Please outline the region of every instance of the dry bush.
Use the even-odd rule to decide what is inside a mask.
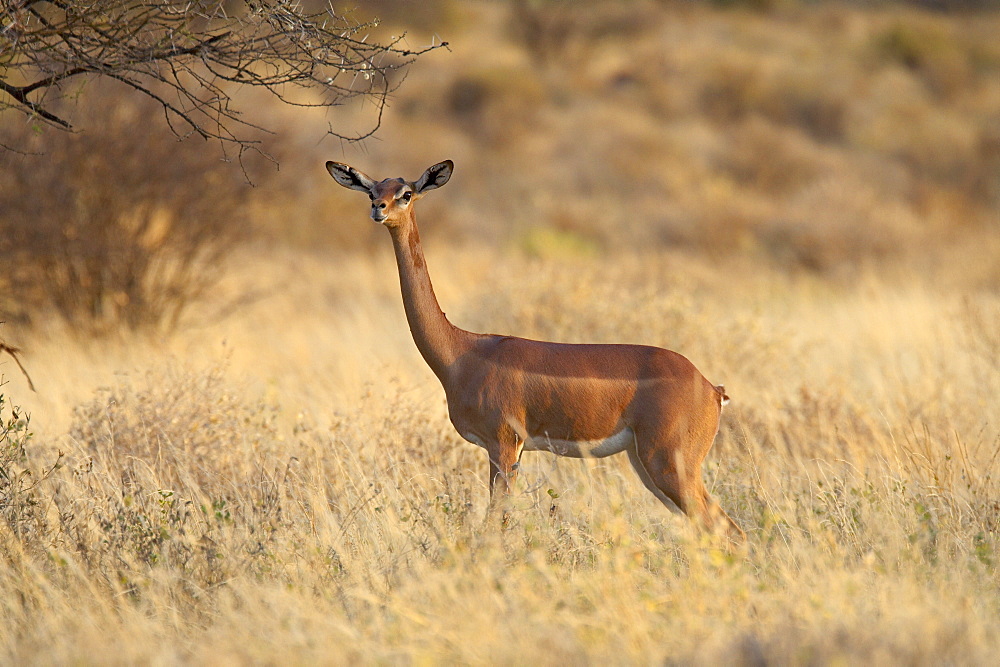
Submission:
[[[767,226],[759,235],[770,256],[785,266],[799,266],[822,272],[830,272],[868,261],[886,261],[898,253],[902,243],[917,241],[919,227],[915,217],[905,204],[880,197],[869,184],[859,181],[849,182],[825,179],[799,192],[790,201],[785,216]]]
[[[739,184],[775,196],[787,195],[801,190],[813,182],[829,169],[830,160],[810,142],[802,137],[797,132],[777,127],[758,118],[732,128],[731,150],[721,159],[720,169]]]
[[[544,99],[544,91],[534,72],[525,68],[512,68],[493,67],[480,71],[473,71],[457,76],[448,90],[443,111],[470,134],[475,135],[480,142],[494,150],[502,150],[537,121],[536,111]]]
[[[136,465],[150,468],[155,477],[172,488],[184,484],[199,489],[216,499],[223,500],[231,495],[234,481],[247,478],[259,462],[281,455],[275,448],[277,437],[274,425],[274,409],[264,404],[248,405],[241,401],[223,382],[224,368],[218,367],[196,374],[188,372],[148,373],[143,386],[136,387],[130,383],[100,390],[93,400],[76,408],[69,436],[93,458],[111,457],[114,465],[129,468]]]
[[[36,539],[47,529],[44,512],[40,505],[40,499],[34,487],[51,473],[58,461],[47,471],[32,468],[28,460],[27,448],[31,439],[30,418],[18,405],[11,404],[6,396],[0,392],[0,514],[10,534],[20,539],[31,540]],[[0,388],[7,383],[0,376]]]
[[[872,47],[878,56],[901,65],[919,74],[933,93],[945,98],[954,97],[968,87],[973,71],[972,53],[974,42],[951,27],[930,17],[918,15],[904,15],[874,36]]]
[[[586,2],[586,9],[581,10],[580,4],[575,5],[547,0],[513,0],[509,5],[507,29],[511,38],[528,50],[533,62],[541,66],[562,64],[568,59],[583,57],[598,43],[610,39],[629,39],[649,29],[651,22],[657,22],[661,17],[655,10],[655,6],[647,2],[635,2],[625,5],[614,3]]]
[[[47,130],[32,137],[32,127],[6,124],[3,136],[24,139],[37,154],[2,153],[0,175],[0,255],[3,259],[1,315],[38,320],[49,307],[69,325],[82,333],[96,333],[124,326],[130,329],[175,328],[187,306],[211,288],[219,276],[222,259],[249,233],[244,207],[249,190],[239,167],[223,162],[201,142],[178,141],[164,129],[148,126],[154,105],[109,93],[104,111],[87,119],[91,131],[79,135]]]

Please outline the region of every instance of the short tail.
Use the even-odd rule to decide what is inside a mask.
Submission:
[[[718,394],[720,402],[720,407],[727,405],[730,401],[730,397],[726,394],[724,385],[717,385],[713,387]]]

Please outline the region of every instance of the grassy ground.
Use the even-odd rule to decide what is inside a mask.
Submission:
[[[234,274],[234,282],[261,280],[280,287],[236,316],[164,342],[132,340],[101,347],[53,336],[32,355],[30,366],[41,394],[30,397],[12,376],[4,392],[31,403],[37,436],[29,445],[33,487],[8,497],[0,594],[7,622],[0,632],[6,660],[243,661],[441,660],[518,662],[608,659],[616,662],[821,661],[840,659],[985,662],[997,649],[997,454],[999,434],[990,403],[1000,386],[996,340],[1000,303],[995,294],[957,295],[914,280],[891,281],[874,274],[848,287],[761,271],[739,280],[741,265],[709,266],[672,253],[632,256],[611,266],[600,260],[538,261],[439,246],[428,256],[447,312],[466,326],[572,339],[641,341],[682,349],[712,380],[725,381],[734,401],[706,470],[710,488],[750,536],[747,557],[734,557],[697,537],[646,492],[623,460],[581,461],[527,455],[511,526],[501,534],[484,527],[486,458],[451,431],[440,389],[408,340],[389,256],[331,263],[289,255]],[[48,425],[69,418],[62,438]],[[64,453],[59,470],[45,472]]]
[[[488,4],[453,18],[453,61],[413,72],[381,137],[362,152],[301,143],[281,168],[300,182],[260,186],[270,201],[257,207],[270,242],[248,245],[227,265],[221,285],[191,310],[177,333],[86,339],[52,321],[2,333],[20,346],[39,393],[30,393],[12,364],[2,360],[5,423],[18,404],[31,413],[29,441],[17,419],[0,442],[0,616],[0,662],[167,663],[463,662],[478,663],[988,663],[1000,649],[1000,581],[997,574],[1000,351],[1000,281],[989,107],[997,94],[990,41],[978,37],[994,19],[834,9],[761,15],[637,3],[637,20],[611,13],[579,26],[577,14],[538,14],[534,29]],[[319,168],[322,159],[344,159],[377,176],[413,176],[445,156],[459,164],[453,181],[421,202],[418,216],[438,297],[452,321],[468,329],[567,341],[648,343],[681,351],[733,398],[705,471],[708,487],[750,537],[746,554],[732,554],[693,532],[645,491],[623,458],[579,462],[531,452],[524,459],[509,528],[485,527],[486,455],[452,432],[441,390],[409,339],[387,236],[366,219],[366,199],[340,190]],[[543,29],[556,52],[534,51],[517,35]],[[930,56],[906,40],[912,30],[940,36]],[[907,109],[896,108],[900,89],[914,94]]]

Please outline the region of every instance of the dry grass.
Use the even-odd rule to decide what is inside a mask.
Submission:
[[[295,177],[262,184],[254,219],[272,222],[269,242],[245,248],[222,267],[222,280],[173,335],[88,338],[56,322],[32,329],[5,325],[2,338],[22,349],[37,395],[5,360],[0,445],[0,663],[652,663],[989,663],[1000,650],[999,497],[996,396],[1000,391],[1000,269],[989,101],[997,99],[995,46],[984,36],[997,19],[926,15],[909,10],[791,9],[765,15],[638,2],[625,17],[608,2],[596,17],[539,15],[519,27],[502,5],[454,6],[454,61],[412,74],[382,137],[363,154],[312,145],[304,133],[280,172]],[[729,554],[669,513],[643,488],[624,460],[581,461],[526,455],[509,528],[484,526],[486,456],[453,433],[441,390],[408,336],[386,234],[365,219],[366,200],[336,187],[318,166],[332,156],[380,175],[415,175],[433,161],[451,156],[459,165],[452,183],[419,204],[428,261],[443,308],[454,322],[469,329],[569,341],[641,342],[679,350],[734,398],[706,467],[707,485],[750,536],[746,554]],[[524,30],[557,31],[559,49],[536,51],[522,43]],[[10,419],[10,405],[25,406],[32,422]]]
[[[410,661],[517,662],[530,654],[532,661],[826,662],[840,659],[982,663],[997,651],[997,425],[990,417],[990,399],[1000,388],[996,334],[1000,300],[986,292],[960,297],[924,283],[871,276],[848,287],[763,270],[739,282],[740,263],[711,267],[677,253],[635,255],[610,266],[600,259],[546,260],[431,245],[429,259],[446,309],[461,325],[567,339],[644,341],[683,350],[713,379],[726,382],[734,402],[705,473],[715,494],[751,537],[748,554],[734,557],[702,541],[644,491],[623,460],[580,462],[536,454],[526,458],[512,527],[500,533],[482,525],[487,497],[483,454],[452,433],[440,390],[406,336],[390,258],[345,258],[335,266],[290,255],[231,272],[234,284],[257,280],[284,287],[232,317],[162,344],[125,341],[96,355],[57,335],[39,344],[31,365],[42,394],[33,401],[11,376],[6,391],[29,403],[40,433],[28,443],[29,467],[42,472],[63,450],[62,466],[17,499],[3,532],[4,661],[141,661]],[[66,437],[50,429],[76,403]],[[59,378],[75,366],[87,366],[77,379]]]

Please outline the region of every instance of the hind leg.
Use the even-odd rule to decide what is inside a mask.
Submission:
[[[669,508],[678,509],[710,531],[722,529],[736,541],[745,542],[745,535],[708,492],[701,477],[701,465],[704,454],[690,447],[684,449],[678,437],[671,438],[661,432],[659,438],[646,440],[637,437],[635,447],[628,450],[630,460],[638,475],[648,489]]]
[[[631,464],[637,475],[647,489],[671,511],[675,513],[683,513],[679,505],[660,489],[647,472],[634,447],[631,447],[626,450]]]
[[[702,483],[706,508],[711,520],[711,525],[715,528],[719,527],[723,528],[734,541],[740,544],[746,543],[746,534],[726,512],[722,508],[719,504],[704,487]]]
[[[648,489],[669,508],[676,509],[694,519],[703,517],[705,513],[705,496],[702,492],[703,487],[697,473],[692,477],[689,462],[685,462],[683,456],[673,448],[637,441],[635,449],[629,451],[630,461],[641,479]]]

